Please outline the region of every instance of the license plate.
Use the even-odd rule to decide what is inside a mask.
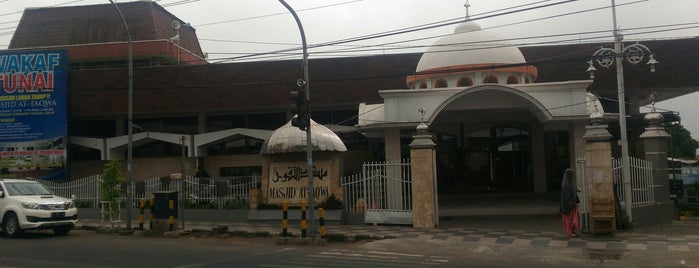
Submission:
[[[52,212],[51,215],[52,218],[61,218],[65,217],[65,212]]]

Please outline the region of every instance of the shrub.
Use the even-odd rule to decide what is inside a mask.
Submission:
[[[104,170],[103,170],[101,186],[102,191],[100,200],[110,202],[112,210],[116,211],[118,207],[117,204],[117,199],[123,195],[120,185],[124,180],[123,176],[121,172],[121,165],[120,161],[116,160],[110,160],[105,166]]]
[[[334,194],[331,194],[325,201],[318,205],[319,208],[328,209],[342,209],[343,207],[343,202],[337,198]]]

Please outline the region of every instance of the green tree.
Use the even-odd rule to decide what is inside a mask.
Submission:
[[[121,171],[121,162],[117,160],[111,160],[105,164],[102,176],[101,189],[102,193],[101,197],[101,201],[106,201],[111,203],[111,208],[115,210],[119,207],[115,203],[117,203],[117,198],[121,198],[123,194],[120,187],[121,183],[125,181]]]
[[[671,140],[670,140],[668,156],[675,158],[696,159],[696,151],[699,146],[699,141],[693,139],[689,131],[680,124],[665,124],[665,128],[667,132],[671,135]]]

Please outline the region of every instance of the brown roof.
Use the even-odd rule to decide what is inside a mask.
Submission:
[[[634,66],[625,61],[624,68],[625,92],[628,100],[640,101],[641,105],[645,105],[649,103],[646,97],[653,90],[658,91],[657,101],[669,99],[699,90],[699,38],[694,38],[640,41],[655,54],[655,59],[660,62],[656,67],[656,72],[651,73],[646,61]],[[596,43],[590,44],[524,47],[520,48],[529,64],[535,65],[540,72],[536,82],[551,82],[573,80],[589,80],[588,63],[594,52],[602,47],[613,48],[613,43]],[[590,91],[605,97],[617,99],[616,66],[612,65],[609,70],[597,65],[594,82],[590,87]],[[616,111],[616,108],[610,109],[605,106],[605,110]]]
[[[29,8],[25,10],[9,45],[9,49],[17,49],[43,47],[57,47],[73,45],[118,42],[123,42],[127,40],[123,22],[112,4],[101,4],[96,5],[36,8]],[[177,34],[177,30],[173,29],[171,25],[174,20],[179,21],[183,26],[179,29],[180,39],[180,46],[203,58],[203,53],[199,44],[195,30],[167,11],[156,3],[148,1],[119,3],[118,5],[125,18],[134,41],[145,40],[158,40],[169,39]]]
[[[177,115],[203,113],[225,113],[267,111],[289,111],[291,102],[289,92],[296,89],[295,81],[302,76],[301,64],[300,60],[252,62],[187,66],[172,66],[136,68],[134,72],[134,116]],[[413,73],[422,54],[416,53],[359,57],[319,59],[311,59],[309,65],[312,109],[356,109],[359,102],[376,103],[384,102],[377,93],[381,89],[406,89],[405,77]],[[651,90],[660,90],[660,99],[699,90],[699,49],[699,38],[664,40],[644,42],[655,54],[659,63],[656,73],[649,73],[646,66],[625,66],[627,93],[632,101],[640,101]],[[69,75],[70,113],[72,118],[94,118],[106,116],[125,116],[127,107],[126,102],[126,69],[106,70],[70,70]],[[604,44],[585,44],[553,46],[525,47],[521,49],[530,64],[536,66],[540,72],[537,82],[555,82],[588,79],[587,62],[594,51]],[[590,86],[591,91],[616,100],[616,78],[614,70],[599,70],[595,82]],[[613,105],[604,108],[613,113],[617,109]]]
[[[290,91],[297,89],[296,80],[303,77],[300,60],[269,62],[248,62],[242,63],[134,68],[134,112],[136,116],[174,115],[204,113],[223,113],[269,111],[288,111],[291,106]],[[405,89],[405,75],[413,72],[420,54],[402,54],[365,57],[319,59],[311,60],[309,64],[310,89],[313,109],[356,109],[359,102],[379,103],[383,101],[378,94],[379,89]],[[69,110],[72,118],[93,118],[105,116],[120,116],[126,114],[127,100],[127,69],[112,69],[108,70],[69,70]]]

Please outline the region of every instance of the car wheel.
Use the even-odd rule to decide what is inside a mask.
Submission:
[[[62,227],[57,227],[53,228],[53,231],[55,235],[60,236],[66,235],[70,232],[71,228],[67,226],[60,226]]]
[[[3,229],[5,233],[8,237],[15,238],[20,237],[22,234],[22,230],[19,224],[18,218],[17,218],[16,214],[12,213],[8,213],[10,214],[6,215],[5,219],[3,223]]]

